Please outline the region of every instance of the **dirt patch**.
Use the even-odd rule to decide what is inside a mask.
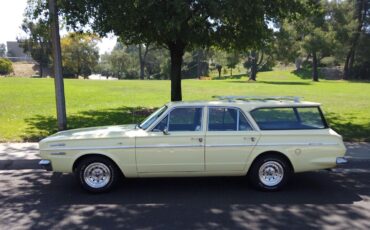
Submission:
[[[33,63],[15,62],[13,62],[14,75],[16,76],[25,77],[30,77],[34,76],[38,74],[38,66]]]

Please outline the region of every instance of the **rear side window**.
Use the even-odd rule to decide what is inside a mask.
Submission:
[[[252,130],[251,126],[249,124],[243,114],[244,113],[241,113],[239,109],[232,108],[218,107],[216,108],[209,108],[208,131],[243,131]]]
[[[327,128],[326,124],[320,111],[318,107],[296,107],[292,108],[263,108],[257,109],[251,112],[252,117],[253,117],[261,130],[285,130],[308,129],[320,129]]]

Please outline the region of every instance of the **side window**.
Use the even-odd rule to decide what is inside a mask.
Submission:
[[[163,120],[159,122],[152,131],[157,132],[163,132],[166,127],[167,129],[168,120],[168,116],[167,116],[163,119],[161,119]]]
[[[202,115],[202,108],[176,108],[170,112],[170,114],[165,117],[162,121],[157,124],[153,130],[154,132],[158,132],[162,131],[167,128],[169,132],[170,131],[201,131]]]
[[[252,130],[252,128],[245,117],[244,114],[239,111],[239,125],[238,130],[241,131],[248,131]]]
[[[252,129],[244,116],[238,109],[217,107],[218,108],[209,108],[208,131],[239,131],[252,130]]]
[[[318,108],[311,107],[307,107],[305,108],[297,108],[302,127],[307,128],[316,128],[320,129],[325,128],[325,125],[322,118]]]
[[[306,129],[316,129],[325,128],[325,126],[320,113],[318,107],[303,107],[295,108],[263,108],[252,111],[251,114],[262,131],[263,130],[283,130]]]
[[[176,108],[170,112],[169,119],[169,125],[168,130],[171,131],[200,131],[201,129],[202,115],[202,108]]]

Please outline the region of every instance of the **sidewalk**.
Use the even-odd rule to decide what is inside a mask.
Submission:
[[[34,160],[39,159],[38,152],[38,143],[0,143],[0,160]],[[347,150],[346,157],[353,159],[370,159],[370,143],[364,142],[346,142]]]

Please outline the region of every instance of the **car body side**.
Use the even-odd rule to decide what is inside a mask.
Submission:
[[[63,131],[40,141],[40,154],[42,158],[51,161],[53,171],[60,172],[72,172],[83,157],[94,155],[104,156],[112,160],[126,177],[144,177],[223,176],[239,176],[246,175],[250,167],[256,159],[264,154],[275,154],[286,158],[290,163],[294,172],[302,172],[320,169],[332,168],[336,166],[336,158],[344,156],[346,150],[340,135],[330,128],[306,130],[261,130],[249,112],[259,107],[243,103],[232,103],[194,104],[188,105],[169,103],[167,111],[156,120],[159,121],[166,116],[171,109],[183,106],[198,106],[203,108],[202,121],[203,125],[196,137],[204,140],[197,149],[203,149],[203,158],[190,147],[185,146],[182,138],[187,136],[186,132],[182,133],[170,133],[168,136],[179,136],[179,138],[173,138],[170,144],[183,149],[191,157],[199,157],[199,165],[194,165],[194,170],[167,170],[163,171],[152,169],[149,164],[143,171],[138,163],[138,159],[142,162],[149,162],[158,160],[150,156],[150,151],[159,151],[163,148],[173,148],[166,145],[163,141],[167,136],[162,133],[149,131],[154,127],[156,122],[146,130],[136,129],[132,126],[119,126],[99,127],[105,132],[97,132],[95,128],[81,129],[80,135],[74,136],[72,135],[79,130]],[[243,112],[253,129],[249,131],[239,131],[242,144],[234,143],[227,143],[227,136],[233,136],[236,131],[229,131],[213,132],[212,143],[207,142],[212,133],[207,130],[208,108],[217,106],[238,108]],[[296,107],[313,106],[319,106],[319,104],[301,104]],[[142,145],[143,138],[151,138],[149,143]],[[272,107],[287,106],[283,104],[277,104]],[[189,137],[194,134],[188,133]],[[206,151],[211,149],[211,153]],[[167,157],[171,158],[170,153]]]

